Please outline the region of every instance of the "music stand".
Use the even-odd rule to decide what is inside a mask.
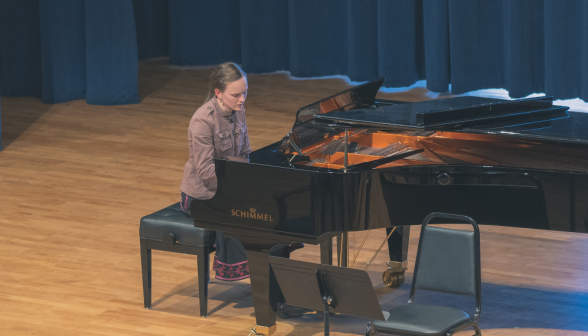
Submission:
[[[324,310],[324,335],[329,336],[329,312],[371,319],[385,320],[370,279],[366,271],[355,269],[305,262],[270,256],[269,262],[288,305],[317,310]]]

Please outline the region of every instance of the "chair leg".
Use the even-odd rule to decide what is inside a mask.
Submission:
[[[478,325],[476,324],[474,324],[473,327],[474,328],[476,333],[475,334],[474,336],[481,336],[482,334],[480,329]]]
[[[142,274],[143,288],[144,302],[144,306],[147,310],[151,308],[152,276],[152,264],[151,249],[147,248],[147,243],[144,239],[140,239],[141,258]]]
[[[198,277],[199,290],[200,312],[200,316],[205,317],[207,316],[207,310],[208,288],[209,276],[210,270],[209,247],[203,247],[198,249],[197,259]]]
[[[366,336],[370,336],[375,334],[375,330],[374,332],[373,327],[371,321],[370,321],[367,326],[366,335]]]

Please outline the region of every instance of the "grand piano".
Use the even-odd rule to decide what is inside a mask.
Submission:
[[[482,224],[586,233],[588,224],[588,114],[568,111],[568,107],[554,105],[551,97],[510,100],[475,97],[459,97],[412,103],[376,99],[376,94],[383,82],[381,78],[344,91],[298,110],[293,128],[282,140],[251,153],[247,162],[225,158],[215,160],[218,188],[215,196],[209,200],[191,202],[191,215],[197,227],[220,230],[242,242],[248,255],[255,312],[258,330],[270,334],[275,330],[275,311],[279,290],[268,263],[268,255],[272,247],[279,244],[331,242],[333,236],[340,233],[419,224],[426,215],[434,211],[467,215]],[[401,261],[406,257],[408,230],[400,230],[390,247],[390,256]]]

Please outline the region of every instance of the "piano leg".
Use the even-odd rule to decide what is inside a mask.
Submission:
[[[398,226],[388,240],[389,256],[391,261],[403,262],[407,260],[409,238],[410,230],[410,226]],[[386,233],[388,236],[393,228],[386,228]]]
[[[248,262],[253,301],[257,326],[254,331],[259,334],[270,335],[274,333],[276,329],[276,313],[278,302],[286,302],[273,272],[271,269],[268,258],[271,255],[281,256],[283,249],[278,248],[280,245],[268,244],[263,238],[255,239],[244,239],[240,236],[240,240],[246,251]],[[321,243],[321,263],[327,263],[332,264],[332,238],[330,238]]]
[[[390,262],[388,263],[389,267],[383,274],[382,277],[384,283],[387,287],[396,288],[404,283],[404,275],[407,264],[407,258],[410,228],[409,226],[398,226],[388,240],[389,257]],[[387,228],[386,230],[387,236],[391,232],[392,228]]]
[[[268,258],[270,255],[271,246],[266,246],[262,249],[257,243],[253,247],[243,242],[247,255],[248,263],[250,274],[251,287],[257,327],[255,332],[267,335],[271,335],[276,329],[276,309],[278,300],[283,297],[274,275],[270,268]]]

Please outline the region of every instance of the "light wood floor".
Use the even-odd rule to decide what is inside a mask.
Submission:
[[[255,324],[249,280],[229,283],[213,280],[210,285],[209,318],[199,318],[196,257],[154,251],[154,309],[145,311],[142,304],[138,227],[140,217],[178,201],[183,167],[187,157],[186,129],[191,115],[204,98],[209,69],[171,69],[162,60],[140,64],[141,104],[109,107],[88,105],[82,100],[48,106],[33,98],[1,98],[4,151],[0,152],[0,335],[246,335]],[[480,321],[484,335],[588,335],[588,235],[490,227],[482,227],[483,309]],[[290,130],[297,108],[347,88],[347,84],[340,79],[292,80],[285,74],[249,75],[249,96],[246,104],[252,147],[256,149],[278,140]],[[384,250],[369,271],[383,309],[405,304],[409,285],[393,291],[384,288],[380,276],[385,267],[387,251]],[[278,320],[278,335],[322,335],[322,322],[314,314],[295,319]],[[332,335],[363,335],[367,320],[336,315],[332,320]],[[371,235],[359,258],[361,268],[384,239],[383,231]],[[428,99],[423,88],[405,92],[379,95],[383,98],[416,101]],[[293,255],[296,260],[318,261],[318,247],[309,246]],[[413,227],[409,260],[414,261],[418,227]],[[423,294],[416,299],[443,300]],[[359,242],[363,235],[358,233],[354,239]]]

